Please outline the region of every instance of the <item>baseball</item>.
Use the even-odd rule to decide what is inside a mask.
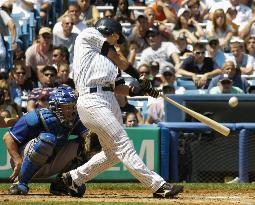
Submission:
[[[230,103],[228,104],[232,107],[236,107],[238,104],[238,98],[234,96],[230,98],[228,103]]]

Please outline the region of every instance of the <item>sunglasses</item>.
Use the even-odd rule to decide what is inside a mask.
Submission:
[[[55,77],[55,74],[49,73],[47,73],[43,74],[47,77],[51,76],[49,77]]]
[[[205,53],[205,51],[200,51],[202,52],[195,52],[196,55],[204,55]]]

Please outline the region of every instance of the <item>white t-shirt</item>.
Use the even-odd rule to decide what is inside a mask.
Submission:
[[[159,62],[160,66],[160,68],[161,70],[164,64],[170,63],[170,58],[173,53],[179,53],[179,51],[178,49],[173,43],[169,42],[162,42],[160,47],[158,49],[154,50],[150,47],[147,48],[142,51],[141,55],[141,59],[140,64],[150,64],[150,62],[155,61]]]

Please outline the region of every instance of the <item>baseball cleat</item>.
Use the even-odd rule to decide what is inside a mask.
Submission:
[[[154,194],[153,192],[153,197],[156,198],[172,198],[178,194],[182,192],[183,192],[184,187],[180,185],[172,185],[168,183],[163,184]]]
[[[80,186],[76,185],[72,178],[69,172],[66,173],[63,173],[61,178],[63,182],[67,188],[69,195],[75,197],[83,197],[84,193],[85,195],[86,188],[85,184],[83,184]]]
[[[69,195],[68,190],[68,189],[62,179],[61,176],[58,175],[55,180],[51,183],[49,191],[51,194],[60,196],[63,195]]]
[[[29,190],[28,186],[25,184],[14,183],[10,186],[9,190],[9,194],[14,195],[27,195],[27,194]]]

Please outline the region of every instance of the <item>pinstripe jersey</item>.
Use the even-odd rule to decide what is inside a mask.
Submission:
[[[83,30],[76,39],[74,49],[73,69],[74,75],[74,81],[78,90],[81,90],[86,87],[105,86],[110,84],[114,85],[115,78],[117,77],[118,71],[117,67],[106,57],[100,54],[102,46],[106,39],[100,32],[93,27]]]

